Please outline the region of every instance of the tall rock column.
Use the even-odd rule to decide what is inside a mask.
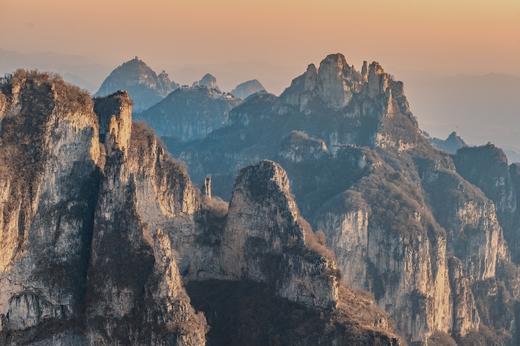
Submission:
[[[43,341],[53,328],[58,335],[77,323],[82,310],[92,226],[92,217],[95,206],[99,174],[98,163],[100,155],[97,119],[92,110],[92,102],[89,95],[55,77],[31,72],[19,71],[0,82],[0,236],[0,344],[16,344],[25,342],[23,338],[17,340],[17,335],[23,336],[38,335]],[[55,337],[57,343],[66,339]]]
[[[242,278],[272,284],[277,294],[290,300],[313,306],[326,307],[335,306],[337,302],[338,288],[335,265],[325,247],[313,242],[313,234],[311,228],[301,217],[293,197],[289,189],[289,183],[285,171],[277,164],[271,161],[263,161],[256,165],[244,168],[240,173],[235,185],[223,238],[223,253],[222,262],[225,273],[237,279]]]
[[[100,122],[106,129],[105,146],[107,155],[94,222],[91,264],[89,271],[88,304],[87,314],[88,336],[91,343],[107,343],[161,345],[205,345],[206,322],[203,315],[196,314],[184,289],[177,264],[177,257],[171,237],[160,225],[150,220],[160,220],[193,211],[193,193],[190,182],[182,175],[176,175],[180,170],[165,154],[152,132],[139,124],[131,124],[131,105],[129,97],[124,93],[117,93],[102,99],[96,99],[96,108]]]

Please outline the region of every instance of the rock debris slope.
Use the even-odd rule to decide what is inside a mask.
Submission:
[[[208,193],[202,195],[192,183],[183,165],[169,156],[151,130],[131,120],[132,107],[129,93],[119,92],[92,100],[87,94],[55,77],[33,72],[18,71],[0,82],[0,187],[0,345],[241,345],[245,344],[300,345],[360,344],[393,345],[401,344],[387,317],[366,294],[351,290],[339,281],[339,273],[331,252],[303,219],[290,192],[287,175],[279,165],[270,161],[263,161],[239,172],[230,205]],[[238,328],[229,328],[226,318],[236,321]],[[258,320],[251,309],[263,311]]]

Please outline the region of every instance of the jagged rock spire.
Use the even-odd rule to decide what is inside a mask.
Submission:
[[[356,70],[353,65],[349,65],[342,54],[337,53],[329,55],[322,60],[318,70],[313,64],[309,65],[306,72],[292,81],[291,86],[282,93],[281,98],[284,102],[296,106],[301,110],[304,110],[312,98],[319,98],[325,105],[334,110],[338,110],[343,108],[349,104],[355,94],[361,93],[365,91],[368,96],[373,99],[387,95],[388,88],[391,87],[392,79],[376,61],[369,65],[364,60],[361,73]],[[399,95],[393,95],[394,98]]]
[[[236,181],[223,240],[223,264],[225,272],[229,275],[266,283],[274,288],[277,294],[290,300],[310,306],[325,308],[336,306],[338,298],[338,281],[334,273],[336,269],[334,261],[329,256],[325,248],[311,247],[314,236],[309,224],[301,217],[289,187],[289,181],[286,173],[280,165],[272,161],[265,160],[255,165],[244,168],[240,173]],[[267,261],[274,258],[281,264],[275,267],[266,266]],[[266,220],[270,220],[269,227],[265,227]],[[313,281],[311,285],[304,283]]]
[[[114,150],[120,150],[125,154],[128,148],[131,134],[132,120],[132,105],[129,94],[125,91],[119,91],[111,95],[94,99],[94,112],[98,115],[100,130],[100,139],[104,144],[108,155]]]

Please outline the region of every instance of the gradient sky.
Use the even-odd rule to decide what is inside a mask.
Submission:
[[[451,73],[463,73],[494,72],[520,74],[520,0],[383,0],[361,1],[327,0],[133,0],[0,0],[0,10],[3,28],[0,32],[0,47],[23,52],[48,51],[86,56],[112,66],[137,54],[157,69],[165,68],[172,73],[177,70],[179,79],[189,79],[189,74],[201,66],[217,66],[221,73],[234,64],[242,64],[241,71],[255,64],[264,68],[256,74],[268,73],[271,66],[276,75],[291,76],[302,71],[309,62],[318,62],[326,53],[343,51],[348,61],[358,66],[363,59],[380,61],[388,71],[421,71]],[[279,90],[282,86],[273,81],[272,88]]]

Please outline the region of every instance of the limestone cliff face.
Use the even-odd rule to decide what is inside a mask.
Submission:
[[[492,144],[479,147],[467,147],[460,149],[454,157],[454,162],[459,173],[467,180],[477,186],[495,203],[497,211],[503,220],[504,224],[510,222],[511,215],[515,213],[517,208],[517,204],[516,195],[512,184],[507,158],[503,151]]]
[[[88,251],[92,230],[92,215],[95,207],[100,149],[98,138],[98,121],[92,109],[92,102],[89,96],[78,89],[67,85],[60,78],[20,71],[1,81],[0,94],[3,101],[0,132],[0,332],[0,344],[22,343],[25,337],[45,335],[46,328],[55,328],[57,335],[67,323],[77,321],[80,315],[86,283],[86,272],[88,264]],[[56,344],[62,339],[56,336]],[[22,330],[23,336],[16,338]]]
[[[339,195],[326,204],[317,215],[317,228],[323,230],[327,236],[328,243],[336,254],[339,266],[345,282],[356,282],[356,287],[368,289],[373,293],[380,306],[390,313],[400,330],[410,341],[421,342],[435,330],[450,331],[451,324],[450,290],[446,257],[446,236],[444,230],[436,223],[426,206],[422,196],[417,194],[415,186],[404,173],[401,175],[385,162],[384,157],[366,153],[369,174],[361,179],[344,193]],[[379,193],[385,194],[383,199]]]
[[[509,167],[506,155],[502,150],[491,144],[478,147],[467,147],[460,149],[454,157],[454,161],[458,172],[467,180],[482,190],[486,196],[494,202],[498,219],[504,230],[504,235],[510,247],[513,260],[518,262],[519,255],[517,242],[518,236],[518,225],[516,222],[516,216],[518,213],[518,193],[515,188],[515,175],[514,166]]]
[[[481,325],[476,299],[482,295],[475,286],[498,276],[500,262],[508,260],[507,246],[492,202],[477,189],[458,175],[450,158],[431,150],[427,156],[425,152],[416,152],[410,155],[379,151],[375,153],[365,149],[356,149],[365,152],[366,166],[364,175],[345,192],[331,199],[315,214],[317,227],[326,233],[329,246],[334,250],[345,281],[354,283],[373,292],[377,301],[395,320],[399,329],[411,341],[420,342],[438,330],[461,338],[479,329]]]
[[[430,162],[420,168],[423,185],[427,193],[432,210],[439,223],[447,230],[448,242],[448,251],[456,256],[465,263],[466,273],[472,282],[495,276],[498,261],[508,256],[502,228],[498,220],[494,204],[474,186],[463,179],[454,171],[441,166],[434,167]]]
[[[515,192],[518,201],[520,197],[520,163],[514,163],[510,165],[510,172],[511,178]],[[512,258],[518,263],[520,256],[520,237],[518,237],[519,232],[516,231],[516,236],[510,237],[508,239],[508,243],[511,250]],[[513,221],[511,229],[514,230],[520,230],[520,207],[517,206],[517,209]],[[510,233],[511,232],[506,232],[506,238]]]
[[[1,179],[2,191],[1,247],[0,298],[0,340],[2,344],[84,344],[111,343],[201,345],[205,343],[206,324],[203,316],[195,313],[184,290],[170,238],[158,229],[149,232],[140,215],[157,206],[170,216],[193,213],[197,195],[185,172],[165,155],[153,135],[137,126],[132,133],[131,104],[128,94],[120,93],[93,102],[88,95],[54,77],[21,72],[2,82],[2,99],[8,103],[2,115],[1,151],[2,165]],[[142,197],[157,199],[156,206]],[[89,328],[82,330],[86,319]]]
[[[480,326],[480,317],[478,309],[471,286],[471,281],[464,272],[464,266],[460,260],[455,257],[451,257],[448,261],[451,291],[450,302],[452,305],[453,312],[452,331],[455,335],[466,335]]]

